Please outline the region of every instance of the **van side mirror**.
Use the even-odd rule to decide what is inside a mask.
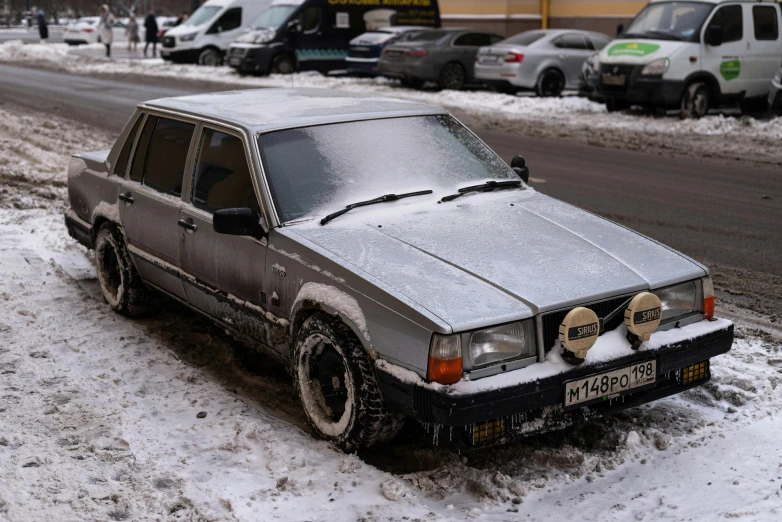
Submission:
[[[710,25],[706,30],[705,36],[705,40],[707,44],[714,47],[721,46],[723,42],[723,30],[722,26],[718,25]]]
[[[287,31],[291,33],[296,33],[301,32],[301,25],[299,20],[293,20],[287,23]]]
[[[623,32],[624,28],[624,24],[621,23],[617,25],[616,30],[616,35],[618,36]]]
[[[525,184],[529,182],[529,169],[526,165],[526,161],[524,157],[520,155],[515,155],[511,162],[511,167],[514,172],[520,177]]]
[[[260,223],[260,218],[256,212],[249,208],[229,208],[215,211],[213,215],[213,230],[219,234],[248,236],[260,238],[265,237],[265,232]]]

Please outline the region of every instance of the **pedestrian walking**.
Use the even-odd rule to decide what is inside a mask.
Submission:
[[[158,25],[154,15],[151,11],[145,18],[145,39],[144,56],[147,57],[147,53],[150,42],[152,45],[152,56],[156,57],[156,47],[158,36]]]
[[[175,27],[180,25],[186,21],[188,16],[187,17],[187,13],[183,11],[184,12],[180,12],[174,24]]]
[[[112,13],[108,5],[104,4],[102,6],[102,13],[99,25],[99,30],[101,41],[105,46],[106,50],[106,57],[111,58],[111,45],[113,42],[113,28],[116,22],[116,19]]]
[[[130,14],[128,23],[126,27],[127,45],[128,51],[133,50],[134,52],[137,51],[137,46],[139,42],[139,25],[134,14]]]
[[[45,43],[49,36],[47,23],[44,14],[44,10],[39,10],[37,17],[38,28],[41,41]]]

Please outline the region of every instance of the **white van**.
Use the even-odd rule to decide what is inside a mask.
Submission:
[[[768,95],[770,83],[782,63],[781,12],[779,3],[760,0],[692,0],[686,1],[652,0],[619,35],[617,39],[601,51],[593,69],[599,76],[599,91],[604,98],[609,111],[625,109],[631,105],[680,110],[682,117],[700,118],[711,108],[729,103],[762,102]]]
[[[169,30],[165,33],[161,55],[163,59],[179,63],[194,63],[213,66],[221,64],[224,56],[231,43],[243,32],[248,29],[251,24],[264,9],[270,4],[272,0],[208,0],[197,9],[184,23]]]

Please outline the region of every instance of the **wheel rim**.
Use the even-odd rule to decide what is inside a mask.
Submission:
[[[708,109],[708,95],[704,92],[702,90],[698,90],[695,94],[692,101],[693,109],[693,113],[698,117],[702,117],[707,113]]]
[[[460,67],[453,65],[445,68],[443,72],[444,81],[443,82],[445,88],[452,89],[456,89],[460,88],[463,82],[463,77],[464,75]]]
[[[207,51],[202,57],[202,64],[208,66],[215,66],[217,63],[216,53],[213,51]]]
[[[99,252],[97,258],[98,267],[100,272],[99,276],[99,281],[103,292],[106,296],[108,301],[112,303],[117,303],[122,281],[118,257],[115,249],[110,244],[106,244]]]
[[[564,82],[559,74],[551,72],[545,74],[541,82],[541,93],[545,96],[558,96],[562,91],[564,87]]]
[[[293,71],[293,66],[290,60],[286,58],[282,58],[278,60],[276,67],[278,74],[291,74]]]
[[[338,437],[347,430],[353,410],[354,399],[350,374],[347,370],[341,353],[328,338],[320,334],[314,334],[307,338],[300,352],[297,371],[302,402],[312,423],[321,434],[331,437]]]

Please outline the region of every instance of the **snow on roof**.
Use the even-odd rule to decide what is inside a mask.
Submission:
[[[415,102],[374,94],[366,94],[328,89],[299,88],[295,89],[261,89],[230,91],[160,99],[141,103],[140,107],[160,108],[218,120],[246,127],[253,131],[264,131],[353,120],[448,113],[443,109]]]

